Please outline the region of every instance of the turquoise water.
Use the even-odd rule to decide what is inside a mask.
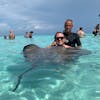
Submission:
[[[47,35],[36,35],[32,37],[34,38],[32,39],[27,39],[22,36],[16,36],[16,40],[6,40],[2,38],[4,37],[0,37],[0,100],[90,100],[100,100],[100,36],[95,37],[91,35],[87,35],[86,37],[81,39],[82,45],[84,50],[85,49],[90,50],[92,53],[88,55],[80,56],[75,63],[71,63],[59,65],[55,65],[51,64],[49,65],[45,64],[41,64],[37,67],[35,68],[27,74],[24,75],[19,85],[19,86],[15,92],[12,92],[12,91],[16,85],[18,78],[19,75],[32,66],[36,65],[26,61],[22,54],[22,50],[25,45],[32,43],[39,45],[41,46],[39,47],[45,47],[49,45],[53,40],[53,36]]]

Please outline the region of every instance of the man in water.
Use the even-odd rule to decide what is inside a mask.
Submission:
[[[10,39],[12,40],[15,39],[15,35],[13,31],[10,31],[9,38]]]
[[[68,45],[72,47],[75,47],[80,48],[81,46],[81,42],[79,37],[78,34],[72,32],[73,25],[73,21],[70,19],[66,20],[65,23],[64,28],[65,28],[63,32],[63,33],[65,36],[67,40],[66,43],[66,45]],[[56,41],[55,41],[51,44],[54,45],[55,45]]]
[[[32,38],[33,31],[30,31],[29,34],[29,38]]]
[[[77,33],[81,39],[82,38],[85,36],[85,32],[84,32],[82,27],[81,26],[77,32]]]

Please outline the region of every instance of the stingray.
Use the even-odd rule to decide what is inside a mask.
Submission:
[[[15,87],[12,91],[16,91],[16,90],[18,87],[21,81],[21,80],[25,74],[29,72],[39,65],[42,64],[53,64],[51,65],[56,64],[60,64],[58,65],[63,64],[65,64],[76,61],[78,58],[79,57],[83,55],[87,55],[91,53],[89,50],[81,49],[73,48],[69,48],[67,49],[60,46],[49,48],[41,48],[34,44],[28,44],[30,45],[26,45],[23,49],[23,55],[27,61],[32,62],[32,66],[28,69],[18,76],[18,78],[17,83]]]

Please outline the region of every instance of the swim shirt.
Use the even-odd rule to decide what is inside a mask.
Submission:
[[[71,47],[76,47],[76,45],[79,46],[81,46],[81,42],[79,37],[78,34],[74,33],[69,33],[63,32],[63,33],[68,41],[67,41],[66,45],[73,46]]]

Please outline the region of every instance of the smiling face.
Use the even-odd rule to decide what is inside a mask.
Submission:
[[[61,45],[60,46],[64,44],[66,39],[65,38],[63,33],[59,32],[55,35],[57,36],[55,38],[57,45]]]

